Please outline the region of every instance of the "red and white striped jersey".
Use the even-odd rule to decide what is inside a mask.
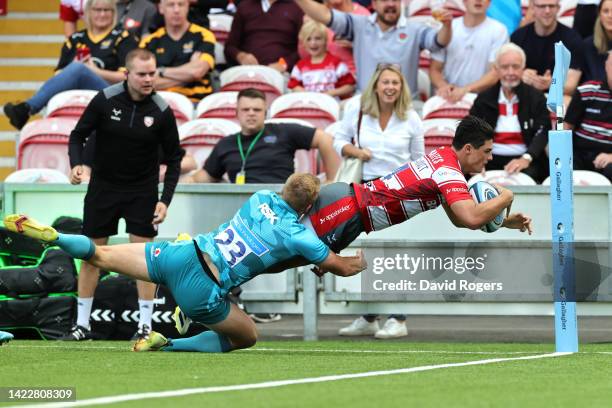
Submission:
[[[377,231],[402,222],[426,211],[437,208],[444,200],[449,206],[458,201],[465,200],[472,200],[468,190],[467,182],[461,170],[456,153],[450,148],[442,148],[434,151],[421,158],[400,167],[390,174],[367,183],[354,185],[355,195],[359,209],[366,232]]]

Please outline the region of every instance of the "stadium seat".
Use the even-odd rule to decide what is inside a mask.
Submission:
[[[17,150],[17,170],[31,168],[45,168],[58,170],[64,174],[69,175],[71,170],[68,153],[68,143],[70,134],[78,122],[77,118],[60,117],[56,118],[47,118],[33,121],[29,123],[21,130],[19,142]]]
[[[236,133],[240,132],[240,126],[233,122],[224,119],[212,118],[198,119],[187,122],[179,127],[179,135],[181,147],[185,149],[187,153],[192,155],[198,164],[198,167],[202,167],[206,159],[217,142],[224,137]]]
[[[577,5],[577,0],[561,0],[559,9],[558,13],[558,17],[560,18],[565,17],[573,17],[575,14],[576,9]]]
[[[196,110],[196,118],[220,118],[230,120],[238,123],[236,115],[237,96],[239,92],[235,92],[218,92],[207,96],[198,103]]]
[[[278,97],[284,93],[285,81],[283,76],[275,69],[259,65],[242,65],[229,68],[220,73],[220,79],[221,91],[239,91],[246,88],[255,88],[265,93],[268,107]]]
[[[71,183],[67,175],[58,170],[45,168],[28,168],[26,169],[18,170],[12,173],[5,179],[4,183]]]
[[[422,115],[423,119],[449,118],[456,119],[461,119],[469,114],[469,111],[477,95],[474,93],[468,93],[463,98],[463,99],[455,103],[449,102],[443,98],[438,96],[433,96],[426,101],[423,106]]]
[[[339,104],[334,98],[328,95],[316,92],[295,92],[283,95],[274,100],[269,109],[271,118],[292,118],[301,119],[308,122],[314,127],[323,129],[332,123],[336,122],[339,117]]]
[[[497,184],[504,186],[523,185],[535,185],[537,184],[531,177],[524,173],[519,173],[509,174],[502,170],[489,170],[482,174],[473,175],[468,182],[468,186],[478,181],[484,181]]]
[[[430,0],[411,0],[408,6],[407,16],[411,17],[420,16],[431,16],[432,8],[431,10]],[[452,13],[453,18],[462,17],[465,13],[465,7],[462,0],[446,0],[444,3],[444,8]]]
[[[421,69],[427,72],[429,70],[431,63],[431,52],[426,49],[422,49],[419,55],[419,69]]]
[[[418,69],[417,83],[419,96],[421,101],[425,102],[430,98],[431,94],[431,81],[427,72],[422,69]]]
[[[430,119],[423,121],[425,152],[427,154],[433,150],[445,146],[450,146],[452,143],[458,122],[456,119]]]
[[[82,114],[89,103],[98,92],[93,90],[71,90],[57,93],[49,101],[45,113],[45,117],[68,117],[79,118]]]
[[[172,110],[174,114],[175,118],[177,122],[177,126],[180,126],[185,123],[189,121],[193,118],[193,111],[194,113],[193,103],[184,95],[173,92],[165,91],[158,91],[157,93],[168,103]]]
[[[599,173],[591,171],[583,170],[573,170],[573,185],[578,186],[610,186],[612,183],[603,175]],[[542,185],[550,185],[550,176],[542,182]]]
[[[317,154],[316,150],[312,149],[308,150],[304,149],[296,150],[295,157],[295,171],[301,173],[310,173],[315,175],[318,174]],[[310,123],[302,119],[290,118],[274,118],[266,120],[265,124],[274,123],[292,123],[310,127],[315,127]]]
[[[215,46],[215,63],[218,65],[226,63],[224,52],[224,46],[230,33],[233,16],[226,14],[209,14],[208,16],[210,24],[210,29],[215,36],[216,41]]]

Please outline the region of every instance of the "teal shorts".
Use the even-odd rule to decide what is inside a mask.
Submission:
[[[165,241],[148,243],[145,247],[145,254],[149,276],[153,282],[167,286],[173,294],[176,302],[184,313],[193,320],[205,324],[213,324],[218,323],[226,319],[230,311],[230,303],[221,287],[206,274],[196,255],[196,248],[193,241],[185,241],[171,242]]]

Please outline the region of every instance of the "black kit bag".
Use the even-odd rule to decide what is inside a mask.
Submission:
[[[92,334],[96,339],[129,340],[134,335],[138,328],[139,316],[138,295],[135,280],[119,275],[110,275],[99,282],[95,292],[90,321]],[[153,314],[152,329],[168,337],[175,338],[192,336],[207,330],[203,325],[192,324],[189,330],[184,336],[180,336],[174,326],[172,315],[176,307],[176,303],[170,292],[165,286],[159,285],[156,294]]]
[[[59,233],[74,234],[82,234],[82,220],[79,218],[67,216],[60,216],[53,222],[52,227],[56,229]]]
[[[14,232],[0,226],[0,255],[6,258],[7,264],[21,266],[30,265],[34,263],[50,245],[49,243],[42,242]]]
[[[13,299],[0,301],[0,330],[9,331],[15,334],[16,338],[32,338],[26,335],[33,332],[38,333],[37,337],[45,339],[57,339],[70,330],[75,314],[76,306],[76,299],[71,295],[40,298],[35,297],[24,299]]]
[[[0,295],[5,295],[11,297],[18,297],[22,295],[42,296],[46,296],[50,293],[58,293],[73,292],[77,290],[76,268],[73,259],[62,250],[54,247],[46,249],[42,254],[37,265],[24,267],[12,266],[0,268]]]

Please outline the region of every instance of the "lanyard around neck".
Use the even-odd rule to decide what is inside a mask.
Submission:
[[[260,131],[255,137],[248,147],[246,154],[243,151],[243,149],[241,139],[242,134],[240,132],[238,135],[237,142],[239,150],[242,160],[242,169],[246,168],[245,167],[246,161],[252,149],[256,143],[262,135],[264,131],[265,127],[260,130]]]

